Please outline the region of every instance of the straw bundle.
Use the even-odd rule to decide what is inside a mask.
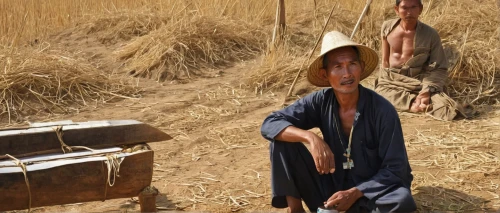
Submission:
[[[27,115],[32,115],[42,112],[54,113],[67,112],[80,106],[86,105],[90,102],[105,102],[117,99],[130,97],[138,94],[138,90],[133,87],[129,86],[117,79],[113,79],[109,76],[103,74],[85,61],[65,56],[60,53],[50,52],[38,52],[31,50],[0,49],[0,66],[3,70],[2,77],[0,84],[0,95],[1,111],[0,115],[4,116],[8,115],[9,121],[14,118],[20,120]]]
[[[190,72],[195,72],[204,68],[213,68],[225,65],[235,60],[241,60],[257,54],[262,48],[261,42],[266,36],[261,31],[258,26],[231,20],[221,17],[196,16],[183,18],[176,23],[169,23],[145,36],[140,37],[115,52],[119,59],[125,60],[126,65],[126,69],[132,76],[151,78],[160,81],[170,80],[185,77],[190,77]]]
[[[293,28],[289,28],[288,33],[283,40],[281,45],[268,53],[262,60],[260,66],[255,69],[247,78],[247,83],[255,89],[256,93],[260,93],[265,90],[276,89],[280,89],[290,84],[303,63],[307,58],[307,54],[310,50],[304,48],[314,45],[314,36],[297,30]],[[306,69],[306,64],[303,68],[301,69]]]
[[[123,12],[115,12],[103,15],[91,16],[81,19],[71,31],[72,32],[80,32],[81,35],[88,35],[95,36],[102,44],[114,44],[121,41],[127,41],[137,36],[142,36],[148,34],[148,33],[161,27],[165,23],[170,19],[164,14],[151,10],[132,11],[128,10]]]

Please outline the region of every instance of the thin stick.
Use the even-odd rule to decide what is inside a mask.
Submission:
[[[318,20],[317,17],[317,4],[316,0],[313,0],[314,6],[314,12],[313,10],[314,14],[314,21],[315,19],[314,24],[314,28],[316,25]]]
[[[280,4],[279,0],[277,0],[277,5],[276,12],[275,23],[273,31],[271,44],[272,46],[271,45],[271,50],[275,49],[274,48],[278,31],[279,19]]]
[[[309,56],[307,60],[304,60],[300,68],[297,73],[295,78],[287,94],[283,103],[286,101],[286,97],[288,97],[290,96],[295,85],[301,73],[303,67],[305,63],[311,59],[326,29],[333,13],[334,9],[337,5],[337,2],[332,8],[330,13],[321,33],[318,38],[312,51],[311,51]]]
[[[228,5],[231,1],[232,0],[228,0],[225,5],[221,12],[221,15],[224,16],[224,14],[228,6]]]
[[[283,0],[279,0],[279,27],[280,25],[279,32],[280,40],[282,39],[285,33],[286,27],[286,22],[285,5],[285,1]]]
[[[364,9],[361,14],[350,37],[351,41],[352,40],[354,36],[357,31],[362,20],[368,10],[368,7],[369,9],[371,2],[372,4],[372,0],[367,0],[367,2]]]
[[[279,19],[279,1],[277,1],[276,11],[275,18],[275,24],[273,29],[272,40],[272,44],[274,44],[276,37],[278,25]]]

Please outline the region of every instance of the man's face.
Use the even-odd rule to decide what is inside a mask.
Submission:
[[[400,6],[395,6],[395,10],[397,15],[403,20],[408,21],[416,21],[421,13],[424,7],[420,4],[419,0],[402,0],[399,5]]]
[[[322,69],[321,70],[322,75],[328,80],[332,88],[337,92],[345,94],[349,94],[357,91],[360,80],[360,76],[364,69],[364,64],[359,61],[356,51],[351,47],[344,47],[337,49],[333,50],[327,53],[324,57],[327,57],[327,67]]]

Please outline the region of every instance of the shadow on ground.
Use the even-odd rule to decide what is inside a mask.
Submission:
[[[417,204],[419,212],[494,212],[498,210],[490,208],[485,207],[490,201],[455,190],[441,187],[435,187],[426,186],[422,187],[417,187],[414,191],[415,194],[413,196]]]
[[[156,202],[157,210],[160,211],[173,211],[180,210],[176,207],[175,203],[168,199],[166,195],[164,194],[159,194],[156,198]],[[138,210],[140,211],[140,204],[137,197],[133,197],[135,198],[131,199],[120,205],[119,210],[121,212],[134,212]]]

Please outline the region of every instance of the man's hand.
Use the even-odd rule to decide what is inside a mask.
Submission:
[[[410,112],[417,113],[421,112],[422,110],[420,108],[420,99],[416,98],[415,98],[410,107]]]
[[[308,141],[311,146],[311,153],[315,162],[316,167],[317,171],[321,174],[325,174],[332,173],[335,171],[335,167],[334,156],[330,148],[326,142],[317,135],[316,134],[311,132],[310,136],[308,137]]]
[[[430,107],[430,92],[428,91],[424,91],[426,92],[422,92],[416,97],[411,106],[410,109],[411,112],[423,112],[429,109],[427,108]]]
[[[357,200],[363,196],[363,193],[356,188],[354,187],[350,189],[345,191],[339,191],[331,196],[325,203],[324,201],[324,206],[328,208],[333,207],[335,207],[336,210],[341,211],[347,211]]]
[[[419,107],[424,110],[430,105],[430,93],[429,91],[425,91],[427,92],[419,93],[419,94],[416,98],[416,99],[420,99],[420,103]]]

